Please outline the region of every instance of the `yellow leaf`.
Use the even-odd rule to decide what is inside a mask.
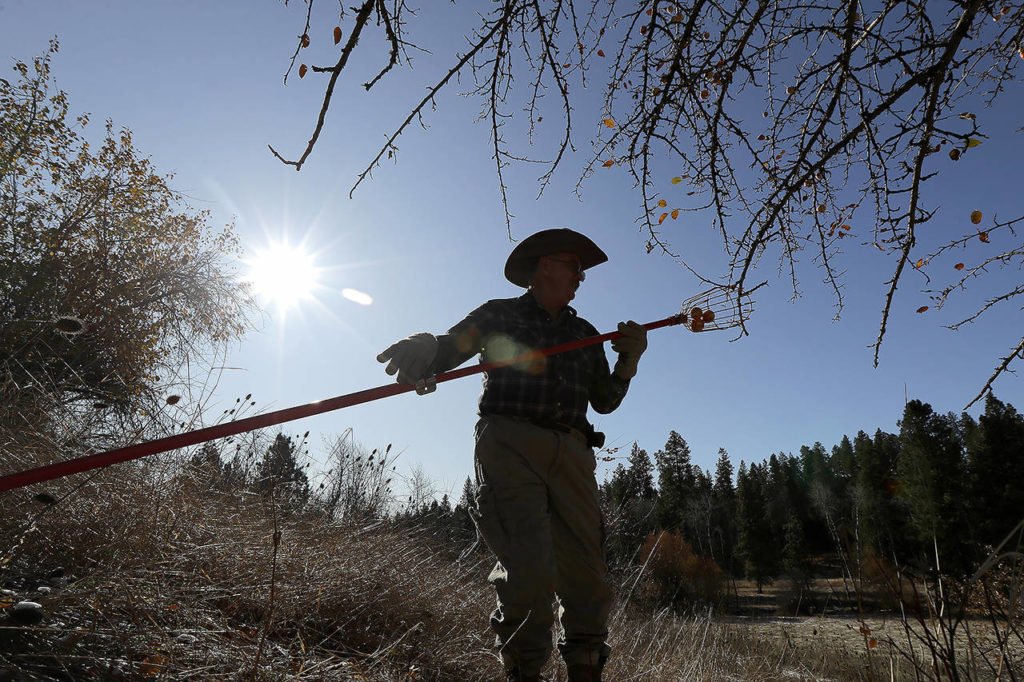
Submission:
[[[851,230],[851,226],[848,224],[843,224],[842,226],[841,224],[841,229],[846,230]]]
[[[667,206],[667,201],[663,199],[662,199],[657,202],[657,206],[659,207],[663,207]]]
[[[915,264],[914,268],[921,268],[924,263],[923,259],[919,259]]]
[[[980,210],[973,210],[970,215],[970,219],[973,224],[978,224],[982,221],[983,215]]]
[[[677,219],[679,213],[679,209],[675,209],[670,213],[671,217],[673,220]]]
[[[658,223],[659,225],[663,223],[664,220],[668,217],[668,213],[663,213],[659,218]]]
[[[675,185],[681,183],[682,179],[681,177],[673,177],[670,182]]]
[[[161,654],[152,654],[144,659],[140,665],[139,670],[146,677],[156,675],[162,672],[165,666],[166,659]]]
[[[969,148],[973,148],[979,146],[982,142],[976,138],[969,138],[967,142],[967,147]]]
[[[603,122],[606,126],[611,128],[615,126],[615,121],[611,118],[607,118],[603,120]]]
[[[610,159],[605,162],[604,161],[603,167],[607,168],[613,166],[615,162]]]

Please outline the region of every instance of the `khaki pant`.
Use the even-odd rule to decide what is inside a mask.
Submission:
[[[484,540],[498,560],[488,579],[497,591],[497,606],[490,618],[506,668],[517,667],[523,675],[538,674],[552,653],[553,601],[557,595],[559,621],[563,629],[557,645],[566,664],[602,665],[610,650],[605,642],[611,598],[603,547],[604,528],[598,501],[594,454],[578,434],[563,433],[505,417],[481,417],[476,427],[475,465],[478,488],[474,519]]]

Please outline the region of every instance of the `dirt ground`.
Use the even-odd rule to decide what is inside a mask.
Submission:
[[[754,583],[747,581],[736,582],[730,590],[729,615],[719,618],[722,622],[740,625],[753,629],[767,637],[774,637],[789,647],[820,648],[825,643],[838,654],[844,653],[852,659],[872,660],[894,670],[894,678],[899,679],[898,671],[910,672],[909,658],[912,652],[926,664],[931,660],[925,641],[930,637],[941,643],[943,631],[934,623],[922,623],[910,616],[905,623],[899,611],[885,611],[877,601],[859,606],[854,598],[848,598],[841,579],[821,579],[813,582],[809,593],[800,594],[787,579],[763,586],[760,593]],[[1011,636],[1006,646],[1009,662],[1000,660],[998,635],[1006,635],[1006,627],[995,630],[990,622],[978,619],[966,619],[956,628],[957,658],[963,665],[973,661],[981,671],[976,679],[996,679],[990,664],[998,671],[1000,666],[1011,666],[1018,680],[1024,671],[1024,645],[1019,636]],[[800,604],[798,613],[793,607]]]

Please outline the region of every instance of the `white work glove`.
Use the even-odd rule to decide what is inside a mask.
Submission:
[[[388,375],[397,375],[397,382],[407,384],[414,385],[425,377],[437,353],[438,343],[434,335],[427,333],[418,333],[391,345],[377,356],[377,361],[382,363],[389,362],[385,370]]]
[[[647,330],[641,325],[633,321],[619,322],[617,330],[622,336],[611,341],[612,349],[617,352],[619,356],[614,369],[614,373],[624,380],[632,379],[636,374],[639,360],[647,347]]]

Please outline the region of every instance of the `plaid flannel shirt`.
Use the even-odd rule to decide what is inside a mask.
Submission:
[[[611,373],[602,343],[535,360],[527,366],[515,365],[485,372],[479,406],[479,415],[501,415],[525,418],[540,424],[563,424],[587,433],[593,430],[586,417],[588,403],[599,413],[609,413],[618,407],[627,392],[629,382]],[[517,298],[489,300],[439,338],[439,349],[432,369],[434,373],[450,370],[479,353],[483,362],[506,360],[530,351],[596,335],[597,330],[568,306],[554,320],[529,292]]]

